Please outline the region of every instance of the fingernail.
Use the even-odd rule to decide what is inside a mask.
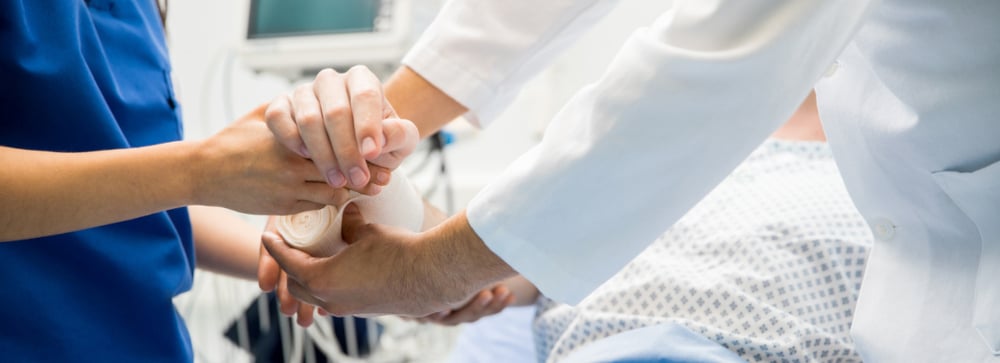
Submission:
[[[355,203],[348,203],[344,208],[344,213],[347,214],[355,213],[359,213],[359,209]]]
[[[368,137],[363,140],[361,148],[361,151],[363,155],[368,155],[372,152],[375,151],[376,146],[374,140],[370,137]]]
[[[355,167],[349,170],[351,181],[354,187],[363,187],[366,182],[365,174],[360,167]]]
[[[268,231],[262,233],[262,238],[267,239],[279,241],[281,240],[280,236],[272,232]]]
[[[327,180],[330,185],[337,188],[342,187],[346,184],[346,180],[343,174],[338,170],[334,169],[327,172]]]
[[[376,183],[380,185],[386,185],[388,184],[390,179],[390,175],[388,172],[384,171],[380,171],[376,172]]]
[[[303,145],[303,146],[300,147],[299,152],[300,156],[304,157],[305,158],[309,158],[311,157],[307,147]]]

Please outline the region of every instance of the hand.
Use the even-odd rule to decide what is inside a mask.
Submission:
[[[292,214],[307,210],[317,209],[336,202],[343,191],[330,187],[309,160],[290,152],[279,144],[262,120],[263,110],[259,108],[256,113],[252,113],[199,144],[192,161],[193,204],[220,206],[249,214]],[[368,185],[364,188],[370,192],[378,190],[379,185]],[[377,167],[378,172],[387,172],[386,168]]]
[[[416,127],[409,121],[401,120],[385,98],[378,78],[364,66],[355,66],[343,75],[329,68],[319,72],[313,83],[298,87],[293,94],[279,97],[270,104],[265,115],[269,127],[282,145],[304,157],[311,158],[328,183],[335,187],[346,187],[363,193],[372,177],[381,185],[388,184],[389,174],[372,174],[366,161],[392,171],[414,150],[419,137]]]
[[[414,317],[420,317],[446,310],[469,299],[475,292],[515,273],[512,269],[490,251],[474,233],[462,213],[428,232],[418,234],[385,226],[366,223],[356,207],[350,204],[345,210],[343,221],[343,238],[350,245],[335,256],[316,258],[288,246],[275,233],[265,233],[262,239],[267,251],[288,275],[288,290],[297,298],[325,309],[334,315],[379,314],[393,314]]]
[[[489,289],[485,289],[473,296],[472,300],[457,308],[440,312],[416,319],[417,321],[434,323],[448,326],[452,326],[464,323],[472,323],[484,317],[494,315],[502,311],[509,306],[515,301],[515,296],[505,285],[501,283]]]
[[[298,315],[296,321],[300,326],[307,327],[312,324],[314,315],[314,306],[305,302],[301,302],[292,296],[288,289],[288,280],[287,275],[283,272],[275,261],[269,254],[261,243],[258,265],[258,282],[262,291],[267,292],[275,291],[279,307],[279,311],[286,316]],[[277,235],[274,225],[274,216],[269,218],[265,228],[265,232]],[[326,315],[325,311],[320,308],[320,315]]]

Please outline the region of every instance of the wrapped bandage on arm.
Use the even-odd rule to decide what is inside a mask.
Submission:
[[[424,223],[424,205],[421,196],[402,173],[393,173],[391,182],[377,195],[369,196],[351,192],[353,197],[343,204],[276,218],[276,229],[287,243],[316,257],[332,256],[347,246],[341,235],[341,227],[343,210],[349,203],[355,203],[368,222],[402,228],[412,231],[420,231]]]

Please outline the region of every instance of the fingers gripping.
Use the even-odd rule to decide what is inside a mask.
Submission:
[[[359,65],[351,68],[347,73],[347,86],[350,94],[355,127],[362,156],[370,159],[380,154],[385,141],[382,137],[382,122],[387,111],[392,112],[391,108],[386,109],[388,103],[385,99],[380,81],[367,67]]]
[[[326,129],[325,122],[320,104],[317,99],[318,95],[313,91],[314,87],[304,85],[297,88],[294,94],[293,106],[294,108],[293,115],[303,142],[308,149],[314,163],[324,174],[328,183],[335,187],[343,187],[346,183],[344,176],[339,170],[337,161]]]
[[[400,119],[387,119],[382,122],[382,128],[386,143],[382,153],[370,160],[374,164],[390,169],[394,169],[400,165],[404,159],[412,153],[419,141],[419,134],[415,125],[411,121]]]
[[[280,144],[305,158],[309,158],[309,152],[299,133],[298,127],[293,117],[292,111],[291,96],[285,95],[277,98],[269,105],[265,112],[265,117],[266,123],[271,131],[276,137]]]
[[[282,238],[272,232],[265,231],[262,236],[262,242],[267,252],[288,275],[291,278],[297,281],[303,281],[308,277],[314,263],[315,258],[302,251],[298,250],[287,245]]]
[[[313,85],[313,89],[321,107],[325,131],[332,148],[332,154],[337,161],[340,174],[345,177],[349,186],[354,189],[360,188],[368,183],[369,172],[362,156],[355,128],[356,118],[363,115],[370,108],[367,88],[358,91],[366,94],[355,96],[349,86],[349,79],[347,75],[342,75],[331,69],[325,69],[318,74]]]

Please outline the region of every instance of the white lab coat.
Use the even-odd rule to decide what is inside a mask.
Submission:
[[[857,309],[853,334],[864,359],[875,362],[966,362],[997,361],[993,354],[1000,350],[1000,273],[1000,20],[1000,2],[992,0],[789,0],[676,0],[674,9],[630,36],[600,80],[580,91],[551,122],[543,141],[511,166],[472,201],[466,213],[473,228],[492,250],[554,299],[574,304],[605,281],[696,203],[790,115],[814,85],[827,134],[853,199],[877,236]],[[452,0],[403,61],[462,104],[484,125],[507,106],[525,82],[615,3],[610,0]]]

